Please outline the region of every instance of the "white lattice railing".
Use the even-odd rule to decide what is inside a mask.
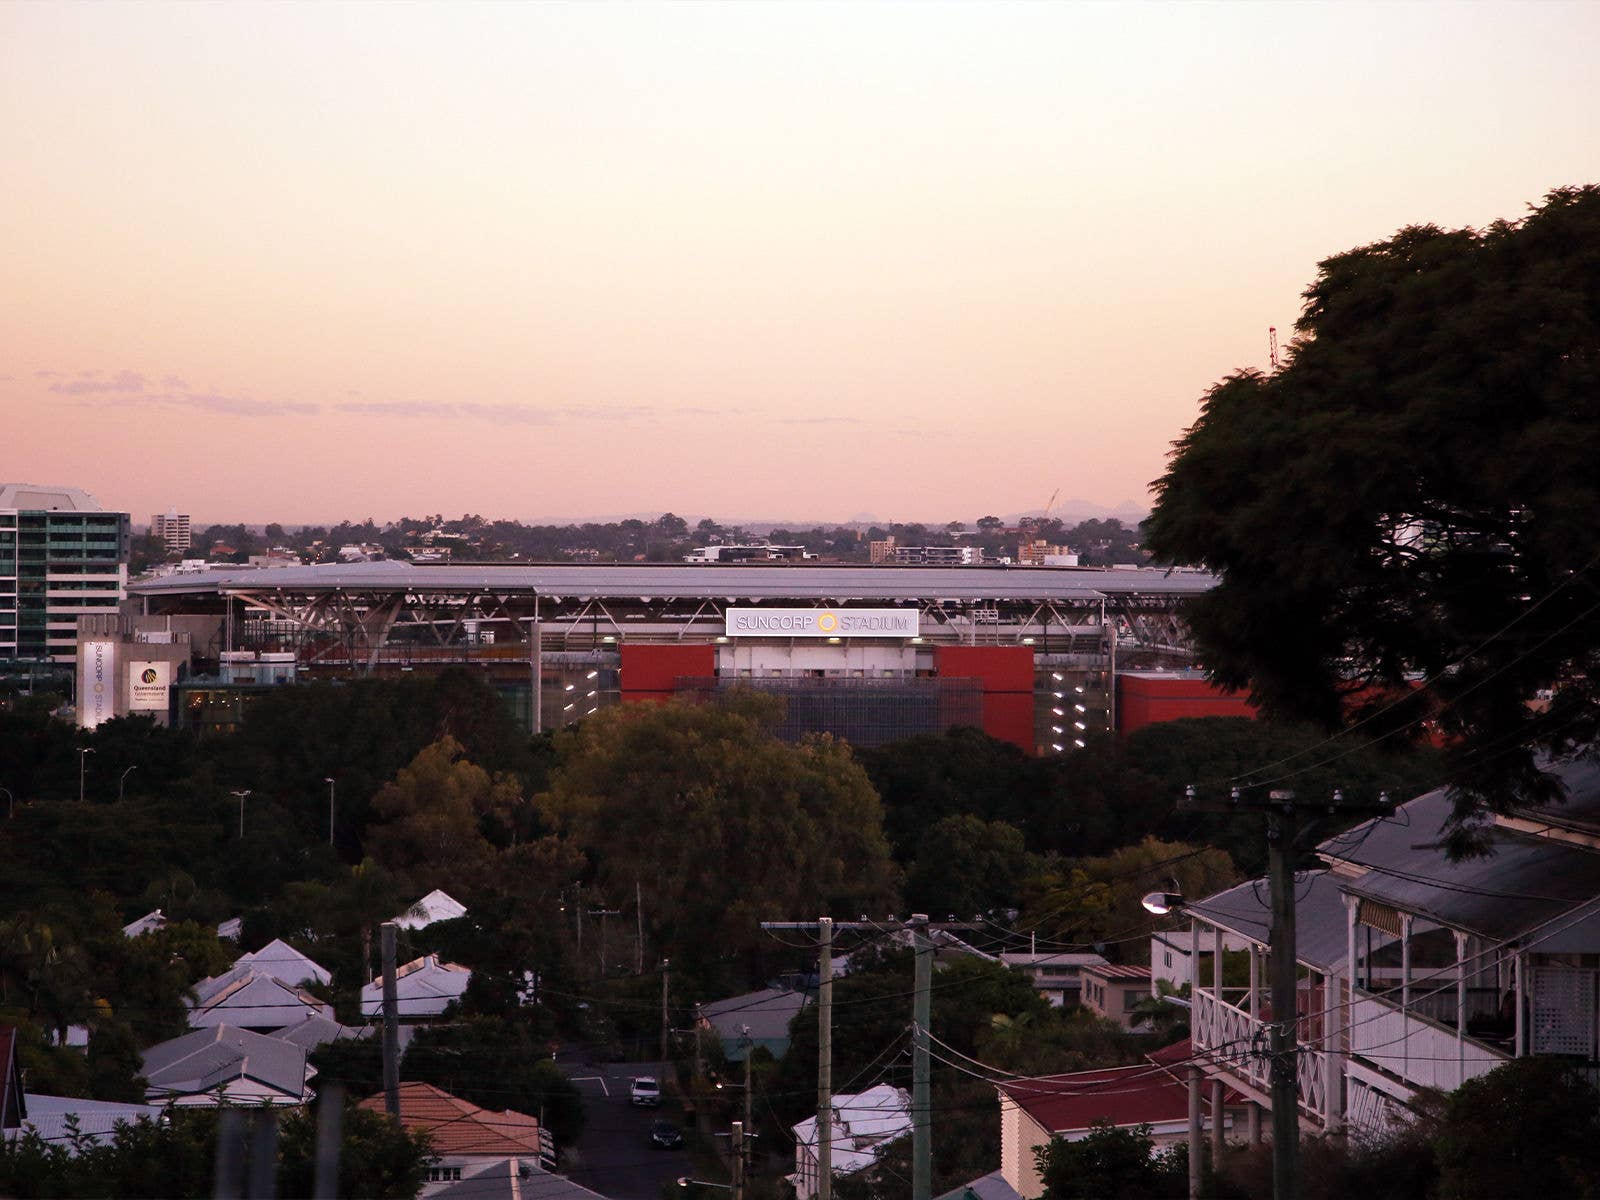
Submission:
[[[1450,1090],[1508,1061],[1509,1055],[1466,1037],[1458,1039],[1455,1031],[1356,988],[1351,1002],[1350,1050],[1353,1056],[1369,1060],[1374,1066],[1414,1086]]]
[[[1262,1091],[1269,1091],[1271,1087],[1268,1035],[1262,1023],[1243,1010],[1217,999],[1202,989],[1191,999],[1191,1031],[1195,1052],[1203,1052],[1225,1072]],[[1302,1113],[1319,1121],[1326,1121],[1329,1109],[1330,1056],[1322,1050],[1301,1045],[1297,1057],[1297,1094]]]

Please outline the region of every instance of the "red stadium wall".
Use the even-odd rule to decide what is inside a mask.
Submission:
[[[1244,694],[1222,691],[1201,675],[1157,673],[1127,673],[1117,675],[1117,730],[1125,735],[1155,723],[1191,717],[1256,717],[1257,711]]]
[[[715,674],[716,648],[712,644],[632,645],[624,643],[620,649],[620,678],[621,698],[624,703],[648,700],[659,701],[670,699],[676,692],[676,680],[681,677],[707,678]]]
[[[993,737],[1014,744],[1030,754],[1035,752],[1033,649],[1023,646],[997,647],[935,646],[935,673],[942,678],[976,678],[982,688],[983,731]]]

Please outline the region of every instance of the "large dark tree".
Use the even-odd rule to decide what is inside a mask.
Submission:
[[[1223,685],[1246,688],[1269,713],[1337,726],[1363,696],[1398,692],[1419,677],[1428,681],[1418,696],[1315,755],[1277,766],[1260,778],[1279,777],[1402,725],[1415,733],[1428,718],[1454,745],[1449,760],[1461,824],[1486,805],[1554,796],[1555,786],[1537,767],[1539,750],[1566,752],[1596,733],[1600,640],[1600,217],[1600,186],[1556,190],[1521,222],[1500,222],[1481,232],[1422,226],[1328,259],[1310,288],[1287,366],[1272,375],[1241,371],[1209,391],[1199,420],[1178,442],[1147,529],[1148,545],[1161,560],[1202,564],[1219,573],[1219,586],[1191,605],[1188,616],[1208,668]],[[1545,688],[1556,692],[1547,710],[1531,704]]]

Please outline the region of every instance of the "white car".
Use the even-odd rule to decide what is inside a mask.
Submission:
[[[630,1087],[630,1102],[636,1106],[659,1107],[661,1101],[659,1085],[656,1078],[649,1076],[633,1077]]]

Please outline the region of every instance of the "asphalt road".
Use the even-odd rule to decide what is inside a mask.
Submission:
[[[557,1062],[582,1092],[587,1116],[584,1131],[575,1147],[563,1148],[563,1171],[575,1182],[613,1200],[661,1200],[664,1187],[691,1173],[691,1160],[686,1150],[663,1150],[653,1147],[648,1136],[652,1122],[664,1118],[682,1126],[681,1117],[668,1100],[660,1109],[636,1107],[629,1102],[629,1083],[637,1075],[665,1076],[659,1063],[586,1063],[578,1051],[562,1051]]]

